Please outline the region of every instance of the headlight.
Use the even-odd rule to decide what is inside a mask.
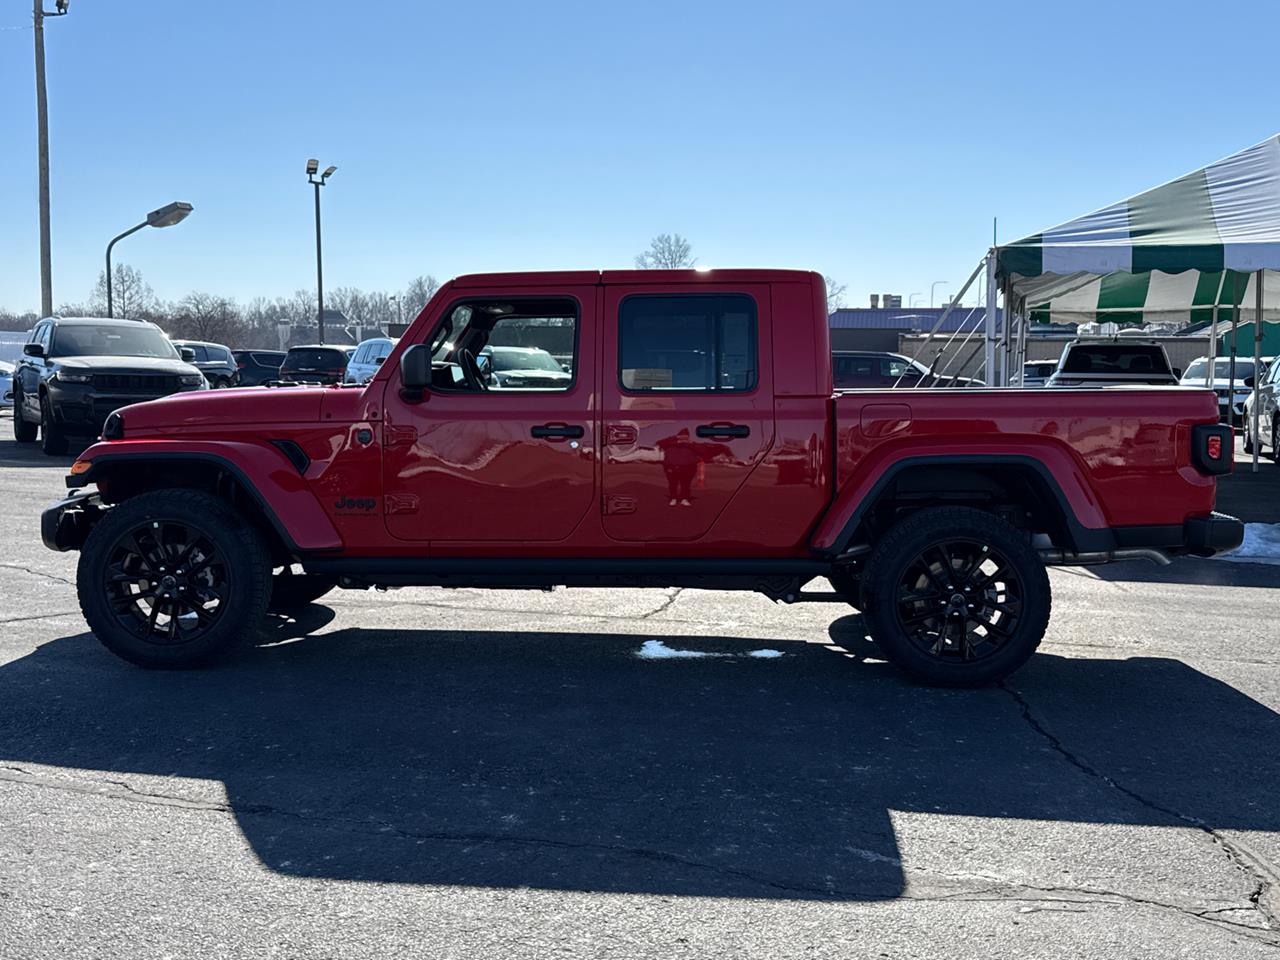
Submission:
[[[55,377],[58,381],[67,383],[86,384],[92,382],[92,375],[88,373],[83,373],[71,372],[64,369],[56,372]]]
[[[198,374],[184,374],[180,375],[180,385],[183,387],[196,387],[207,386],[204,375]]]

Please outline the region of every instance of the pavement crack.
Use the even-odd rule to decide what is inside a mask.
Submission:
[[[78,615],[82,612],[78,610],[58,611],[47,613],[27,615],[9,618],[0,619],[0,625],[5,624],[56,618],[66,616]]]
[[[671,607],[682,593],[685,588],[681,587],[677,587],[667,596],[661,604],[651,611],[641,615],[638,619],[649,619],[662,613]]]
[[[1276,891],[1280,888],[1280,876],[1265,858],[1254,852],[1241,842],[1229,839],[1204,821],[1147,797],[1104,773],[1073,752],[1034,715],[1026,698],[1002,680],[998,685],[1019,705],[1023,720],[1064,759],[1086,776],[1098,780],[1143,807],[1162,814],[1198,831],[1218,847],[1232,864],[1253,882],[1254,888],[1248,899],[1269,931],[1280,929],[1280,912],[1277,907]],[[1221,919],[1198,914],[1203,919],[1212,919],[1216,922],[1231,923]],[[1242,924],[1232,925],[1255,929]]]
[[[74,581],[69,580],[60,576],[20,564],[8,563],[0,562],[0,568],[15,570],[27,573],[34,576],[51,580],[70,586],[75,587]]]

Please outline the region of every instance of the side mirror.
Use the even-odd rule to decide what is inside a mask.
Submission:
[[[194,350],[189,347],[183,347],[179,350],[181,359],[183,362],[192,363],[195,361],[196,357]]]
[[[1248,377],[1244,378],[1243,383],[1245,387],[1249,388],[1253,388],[1255,385],[1255,379],[1252,375]]]
[[[432,368],[431,363],[431,353],[426,344],[415,344],[407,349],[401,356],[400,361],[401,389],[403,398],[410,402],[422,402],[425,398],[425,392],[431,383]]]
[[[32,342],[24,345],[23,350],[24,355],[39,358],[45,357],[45,353],[43,345],[39,343]]]

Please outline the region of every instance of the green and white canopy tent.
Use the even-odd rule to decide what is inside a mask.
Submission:
[[[1096,321],[1185,323],[1212,320],[1214,308],[1240,306],[1240,320],[1253,321],[1259,271],[1280,271],[1280,134],[1254,146],[1156,188],[997,249],[997,272],[1004,290],[1029,311],[1031,320],[1076,323]],[[1265,320],[1280,320],[1280,275],[1264,273]]]

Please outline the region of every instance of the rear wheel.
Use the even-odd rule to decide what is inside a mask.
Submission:
[[[91,532],[81,552],[77,573],[77,589],[83,614],[91,630],[108,649],[132,663],[149,668],[188,668],[209,664],[259,633],[271,588],[269,555],[259,532],[220,499],[196,490],[168,489],[139,495],[109,510]]]
[[[15,392],[14,402],[13,427],[15,441],[21,443],[33,443],[37,438],[38,428],[37,424],[31,423],[26,420],[23,411],[25,401],[21,394]]]
[[[863,578],[862,612],[870,633],[885,657],[919,681],[938,686],[975,687],[1001,679],[1020,667],[1035,651],[1047,628],[1051,606],[1049,581],[1043,564],[1023,533],[990,513],[968,508],[925,508],[893,526],[870,555]]]
[[[1242,428],[1242,438],[1243,452],[1246,454],[1253,454],[1255,445],[1251,430],[1251,418],[1246,415],[1244,421]]]
[[[1270,433],[1270,451],[1269,455],[1271,459],[1280,461],[1280,415],[1273,416]]]
[[[61,455],[66,453],[68,448],[68,441],[61,427],[57,422],[51,401],[46,393],[40,400],[41,417],[40,430],[42,449],[45,454],[52,455]]]

